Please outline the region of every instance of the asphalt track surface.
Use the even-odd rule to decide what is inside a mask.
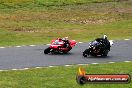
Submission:
[[[132,61],[132,40],[124,40],[120,41],[114,41],[114,45],[111,47],[111,51],[108,53],[108,57],[104,58],[105,57],[89,57],[85,58],[82,56],[82,52],[88,47],[89,43],[84,43],[78,44],[67,54],[60,54],[54,55],[56,54],[48,55],[44,55],[43,50],[49,46],[47,45],[43,45],[31,47],[31,46],[16,47],[12,47],[0,49],[0,71],[1,69],[3,70],[16,69],[29,68],[38,67],[51,66],[66,65],[81,64],[98,63],[116,62],[123,61]]]

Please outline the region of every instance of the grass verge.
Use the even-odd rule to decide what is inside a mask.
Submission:
[[[75,65],[76,66],[68,67],[61,66],[57,67],[49,68],[33,69],[20,71],[6,71],[0,72],[0,87],[3,88],[38,88],[73,88],[107,88],[105,87],[110,88],[131,88],[132,84],[132,82],[128,84],[87,84],[82,86],[76,83],[76,76],[79,66]],[[132,77],[132,62],[126,62],[128,63],[122,62],[116,62],[118,63],[104,64],[91,65],[91,64],[86,66],[82,66],[82,67],[87,70],[85,71],[89,74],[124,74],[130,74]]]
[[[1,0],[0,3],[0,46],[12,46],[21,45],[38,44],[42,44],[49,43],[51,39],[59,37],[62,37],[69,36],[70,39],[74,39],[78,41],[86,41],[93,40],[94,38],[102,36],[103,34],[107,34],[108,35],[110,39],[119,39],[132,38],[132,9],[132,4],[131,0],[124,0],[126,1],[118,0],[58,0],[26,0]]]

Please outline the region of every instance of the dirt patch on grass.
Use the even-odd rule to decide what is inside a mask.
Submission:
[[[99,19],[101,20],[93,20],[95,19],[91,20],[80,20],[72,19],[70,20],[64,21],[72,24],[99,24],[111,22],[116,20],[115,19],[105,20]]]
[[[36,32],[40,32],[34,28],[16,28],[14,29],[13,30],[13,31],[18,32],[30,32],[28,33]]]

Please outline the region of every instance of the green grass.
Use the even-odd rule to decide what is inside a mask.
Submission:
[[[62,37],[69,36],[70,39],[74,39],[78,41],[89,41],[94,39],[94,38],[102,36],[103,34],[107,34],[108,35],[110,39],[117,39],[132,38],[132,13],[131,8],[132,10],[132,4],[131,0],[126,1],[118,0],[1,0],[0,3],[0,46],[12,46],[19,45],[40,44],[44,44],[49,43],[51,39],[59,37]]]
[[[87,84],[82,86],[76,83],[76,77],[78,70],[79,66],[75,65],[75,66],[70,67],[58,66],[60,67],[46,68],[34,69],[19,71],[4,71],[0,72],[0,87],[3,88],[38,88],[73,88],[108,88],[131,88],[132,84],[132,82],[131,82],[128,84]],[[104,64],[90,65],[92,64],[85,66],[80,66],[82,67],[86,70],[87,74],[130,74],[132,77],[132,62],[125,63],[123,62],[117,62],[119,63]]]
[[[132,38],[132,4],[131,0],[124,0],[126,1],[120,0],[0,0],[0,46],[10,46],[21,45],[38,44],[42,44],[49,43],[52,38],[62,37],[69,36],[70,39],[74,39],[78,41],[89,41],[101,36],[106,33],[109,37],[109,39],[119,39]],[[87,84],[83,86],[77,84],[75,79],[77,72],[79,66],[67,67],[59,66],[61,67],[47,68],[37,69],[33,69],[22,71],[6,71],[0,72],[0,88],[70,88],[107,88],[105,87],[112,88],[131,88],[132,83],[128,84]],[[127,73],[132,75],[132,62],[128,63],[105,64],[95,65],[81,66],[86,69],[87,73],[92,74],[92,73],[101,74],[108,74]]]

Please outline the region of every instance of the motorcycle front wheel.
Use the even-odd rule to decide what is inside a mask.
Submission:
[[[46,54],[50,53],[51,48],[49,47],[44,50],[44,54]]]
[[[87,49],[83,52],[83,56],[85,57],[89,56],[89,51],[91,50]]]

